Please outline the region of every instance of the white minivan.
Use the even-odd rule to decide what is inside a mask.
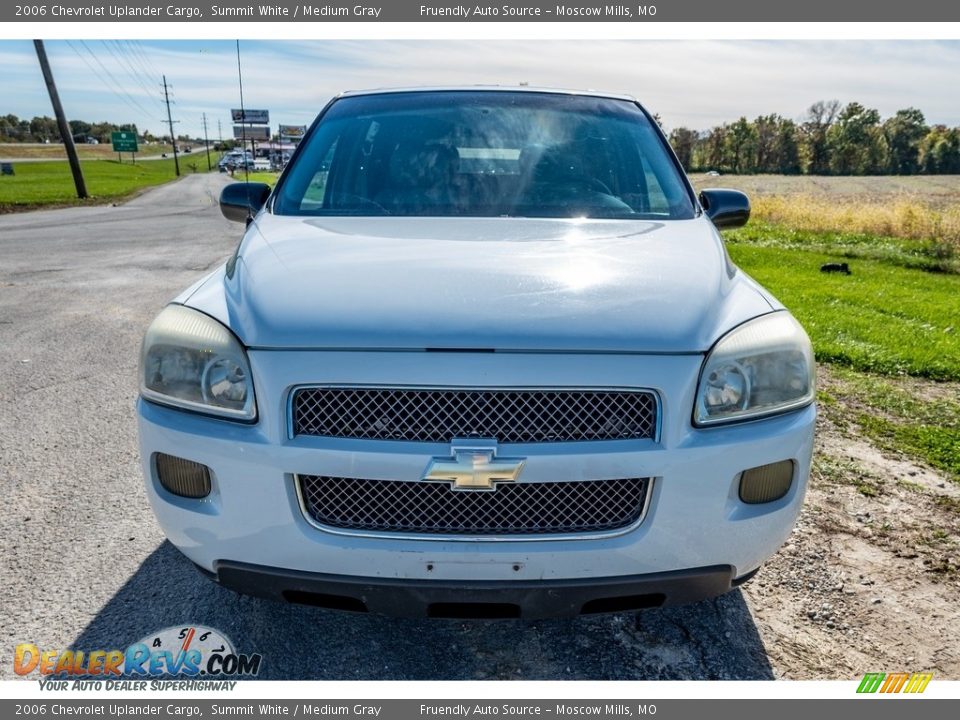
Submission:
[[[715,596],[746,582],[789,536],[803,502],[813,446],[815,367],[808,337],[794,318],[773,296],[733,264],[717,229],[744,224],[750,213],[746,196],[731,190],[694,191],[653,117],[630,96],[525,88],[441,88],[345,93],[322,109],[275,188],[258,183],[229,184],[220,196],[223,214],[247,226],[230,260],[171,301],[147,330],[140,363],[139,441],[149,501],[169,539],[209,578],[241,592],[342,610],[431,617],[549,617],[660,607]]]

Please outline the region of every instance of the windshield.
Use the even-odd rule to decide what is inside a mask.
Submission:
[[[339,216],[433,216],[686,219],[695,216],[689,193],[660,136],[642,110],[632,102],[607,98],[528,92],[453,91],[380,94],[342,98],[330,107],[283,178],[273,209],[277,214]]]

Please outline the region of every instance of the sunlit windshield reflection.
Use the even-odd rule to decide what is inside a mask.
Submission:
[[[336,101],[307,140],[279,188],[274,212],[293,215],[552,217],[683,219],[693,217],[693,205],[689,193],[663,141],[647,116],[635,103],[610,98],[530,92],[453,91],[373,94],[348,97]]]

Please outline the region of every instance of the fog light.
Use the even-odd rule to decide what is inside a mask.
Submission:
[[[742,472],[740,481],[739,492],[740,499],[745,503],[754,504],[772,502],[785,496],[790,488],[794,473],[794,463],[790,460],[786,460],[749,469]]]
[[[203,464],[157,452],[154,456],[157,477],[162,487],[171,493],[179,496],[196,499],[205,497],[211,492],[211,486],[209,468]]]

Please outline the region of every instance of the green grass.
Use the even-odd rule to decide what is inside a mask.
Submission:
[[[123,198],[143,188],[158,185],[174,179],[174,161],[170,159],[139,162],[135,166],[126,160],[122,164],[112,160],[96,160],[80,161],[90,199],[84,202],[77,199],[70,169],[67,161],[57,161],[15,164],[15,176],[0,176],[0,213],[47,206],[70,205],[101,202]],[[180,159],[181,174],[208,171],[204,153],[191,153]],[[216,170],[216,155],[211,152],[211,163]]]
[[[837,261],[836,255],[732,242],[727,246],[735,262],[767,288],[794,313],[811,337],[818,361],[834,363],[862,371],[887,374],[907,374],[939,380],[960,380],[960,275],[928,273],[879,260],[862,259],[851,264],[852,276],[819,272],[821,264]]]
[[[865,259],[881,261],[906,268],[937,272],[960,274],[960,256],[952,243],[930,239],[924,240],[890,237],[881,237],[864,233],[841,231],[830,232],[803,230],[760,220],[751,220],[746,227],[725,233],[729,242],[790,250],[799,250],[833,255],[835,260]]]
[[[867,436],[881,447],[902,452],[922,459],[930,465],[950,473],[955,479],[960,480],[960,428],[955,427],[949,428],[926,424],[918,425],[903,421],[863,414],[858,422]]]
[[[55,160],[62,160],[66,158],[66,152],[64,146],[59,143],[42,144],[36,143],[0,143],[0,158],[14,160],[32,158]],[[111,143],[103,143],[95,145],[78,142],[75,146],[80,159],[116,159],[117,155],[113,150]],[[164,143],[148,144],[140,143],[137,158],[158,155],[165,153],[172,153],[172,145]],[[124,153],[123,157],[126,162],[129,158],[129,153]],[[204,148],[200,147],[198,151],[202,154]],[[182,153],[187,156],[193,153]]]
[[[879,238],[854,233],[798,231],[761,222],[729,234],[728,249],[735,262],[767,288],[801,321],[811,338],[818,362],[831,364],[829,386],[817,393],[822,409],[842,428],[855,424],[874,445],[921,460],[960,482],[960,386],[955,385],[960,379],[960,273],[947,266],[928,243],[900,238]],[[852,275],[821,273],[820,265],[839,260],[849,261]],[[863,482],[856,487],[864,496],[877,493],[874,484]],[[922,381],[907,376],[950,382],[941,386],[929,384],[922,394]]]
[[[244,181],[264,183],[274,187],[280,174],[279,172],[259,171],[251,171],[248,178],[244,175],[243,171],[237,171],[234,176],[234,180],[239,181]]]
[[[829,387],[819,393],[826,412],[834,416],[841,411],[858,425],[864,434],[879,447],[904,453],[920,459],[960,480],[960,393],[950,386],[944,387],[932,397],[924,397],[918,392],[915,381],[905,378],[887,378],[834,367],[830,373]]]

